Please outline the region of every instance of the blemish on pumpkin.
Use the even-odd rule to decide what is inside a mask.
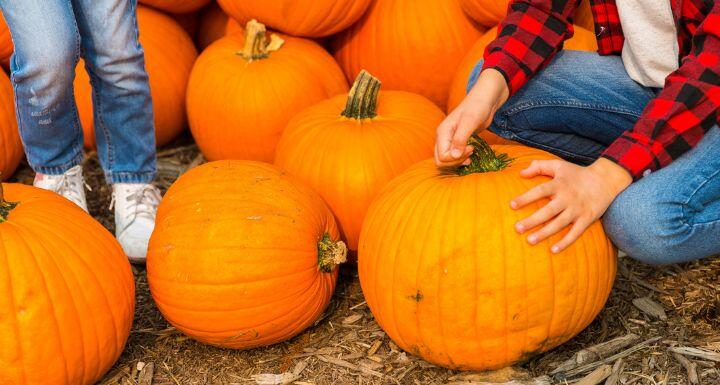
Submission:
[[[424,297],[420,290],[417,290],[416,294],[408,296],[408,298],[418,303],[422,301]]]
[[[246,219],[250,220],[259,221],[257,220],[261,220],[264,218],[261,216],[249,216],[247,217],[246,218]]]
[[[259,338],[259,334],[256,329],[252,329],[247,331],[242,331],[233,336],[227,338],[225,341],[235,341],[247,336],[246,340],[250,340]]]

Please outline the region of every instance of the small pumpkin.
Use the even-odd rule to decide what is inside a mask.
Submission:
[[[11,176],[19,164],[23,156],[23,146],[19,134],[15,111],[15,105],[13,88],[9,77],[2,71],[0,71],[0,180]]]
[[[245,36],[237,34],[229,35],[216,41],[201,54],[193,69],[188,89],[187,100],[190,128],[201,151],[207,160],[243,159],[273,162],[275,149],[285,126],[294,115],[305,108],[329,97],[347,91],[347,83],[340,69],[331,56],[315,42],[295,37],[272,35],[271,40],[267,40],[265,26],[252,20],[247,24]]]
[[[217,40],[229,34],[238,33],[244,33],[243,27],[234,19],[229,17],[216,2],[213,2],[203,11],[200,17],[200,23],[197,36],[197,45],[201,51]]]
[[[218,0],[219,5],[232,17],[242,23],[246,22],[252,19],[256,19],[274,29],[290,35],[308,37],[322,37],[331,35],[346,29],[360,18],[367,9],[372,0],[275,0],[271,1],[263,0]]]
[[[185,108],[186,89],[190,73],[197,54],[193,41],[183,28],[169,16],[153,9],[140,6],[137,10],[137,14],[140,33],[140,42],[145,52],[145,62],[149,80],[152,99],[156,140],[158,147],[167,144],[185,129],[187,119]],[[81,60],[76,69],[76,78],[74,84],[76,100],[81,123],[84,131],[85,148],[95,148],[95,136],[93,119],[92,90],[89,77],[85,69],[85,63]]]
[[[132,325],[135,299],[133,277],[130,266],[119,244],[106,229],[76,205],[55,193],[20,184],[0,184],[0,312],[0,339],[2,347],[0,351],[0,383],[34,385],[92,385],[109,370],[123,350]],[[83,241],[77,241],[80,234]]]
[[[488,27],[492,27],[497,25],[506,17],[510,0],[459,0],[460,5],[467,15],[480,24]],[[589,30],[594,30],[594,26],[593,17],[590,4],[590,0],[582,0],[574,16],[574,24],[579,25]]]
[[[476,27],[463,13],[456,0],[374,0],[369,10],[358,23],[335,37],[332,43],[334,55],[348,78],[352,78],[364,68],[382,80],[386,89],[407,91],[423,95],[445,110],[449,88],[455,70],[467,51],[482,34],[484,29]]]
[[[213,0],[139,0],[139,2],[157,9],[170,13],[180,14],[193,12],[198,10],[211,2]]]
[[[569,340],[590,324],[604,306],[612,287],[616,271],[616,251],[604,232],[600,222],[596,222],[569,248],[557,254],[550,253],[550,248],[563,234],[556,235],[534,247],[513,230],[515,222],[531,214],[546,202],[539,202],[519,210],[511,210],[509,200],[550,179],[544,176],[525,180],[518,173],[536,159],[554,159],[552,155],[539,150],[521,146],[489,146],[479,140],[472,140],[476,148],[471,165],[453,170],[437,168],[432,160],[421,162],[388,184],[370,208],[361,234],[358,266],[360,282],[367,303],[378,323],[401,348],[434,364],[448,368],[468,370],[489,370],[505,367],[551,349]]]
[[[448,112],[454,110],[464,99],[469,78],[472,71],[477,64],[483,57],[486,46],[492,42],[497,36],[497,28],[493,28],[486,33],[470,48],[458,67],[451,84],[448,100]],[[564,42],[564,49],[595,52],[598,49],[596,37],[593,33],[579,26],[574,27],[575,32],[573,37]]]
[[[271,165],[252,161],[215,161],[195,168],[183,175],[171,186],[159,208],[155,230],[150,240],[147,264],[147,274],[151,293],[164,317],[179,330],[200,342],[231,349],[248,349],[280,342],[293,337],[315,322],[328,305],[336,284],[338,263],[344,262],[348,250],[342,242],[332,214],[317,193]]]
[[[414,163],[432,156],[436,129],[444,117],[444,113],[430,101],[422,96],[401,91],[380,91],[380,81],[368,73],[361,72],[348,95],[339,95],[319,103],[301,112],[288,124],[278,146],[276,164],[316,189],[328,204],[338,220],[345,240],[351,250],[356,250],[361,227],[367,208],[381,188],[392,179]]]

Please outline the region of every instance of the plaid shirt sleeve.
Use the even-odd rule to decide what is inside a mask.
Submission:
[[[620,137],[603,153],[603,157],[610,159],[628,170],[636,180],[648,173],[666,166],[699,143],[707,131],[718,123],[718,110],[720,106],[720,1],[715,1],[710,12],[694,33],[691,51],[682,61],[680,68],[667,77],[664,88],[654,100],[649,103],[636,125]]]
[[[547,64],[562,47],[565,40],[573,36],[572,16],[580,0],[514,0],[509,5],[508,14],[501,24],[496,39],[485,49],[483,70],[490,68],[496,69],[504,76],[512,94],[522,87],[531,77]]]

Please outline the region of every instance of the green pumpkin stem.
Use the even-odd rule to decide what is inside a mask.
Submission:
[[[15,208],[19,204],[16,202],[7,202],[4,198],[4,192],[2,183],[0,181],[0,224],[6,221],[11,210]],[[0,177],[1,180],[1,174]]]
[[[356,79],[348,95],[346,106],[341,115],[351,119],[357,119],[357,120],[374,118],[377,114],[377,100],[379,91],[381,87],[381,82],[365,70],[362,70]]]
[[[332,240],[329,234],[325,233],[318,243],[318,267],[320,271],[327,273],[331,272],[340,264],[346,262],[348,250],[344,242]]]
[[[240,56],[249,61],[264,59],[268,57],[270,53],[279,50],[285,42],[278,35],[272,34],[269,42],[266,35],[266,26],[253,19],[247,23],[245,35],[246,37],[244,48],[239,54]]]
[[[468,144],[474,147],[474,150],[470,157],[471,161],[469,165],[459,167],[458,174],[462,176],[477,173],[483,173],[503,170],[511,164],[513,160],[506,154],[502,153],[498,154],[488,145],[486,141],[478,136],[474,135],[469,139]]]

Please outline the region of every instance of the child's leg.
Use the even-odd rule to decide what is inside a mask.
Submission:
[[[546,150],[576,163],[587,164],[596,159],[604,149],[625,131],[633,127],[645,107],[655,96],[655,91],[641,86],[628,77],[620,57],[604,57],[594,53],[575,51],[563,51],[499,109],[489,129],[501,136],[531,146]],[[478,74],[477,67],[470,79],[470,87],[475,83]]]
[[[145,70],[144,54],[137,38],[136,0],[72,0],[82,42],[82,51],[93,86],[94,119],[98,153],[109,183],[149,183],[154,179],[156,172],[156,157],[152,107],[147,74]]]
[[[27,0],[0,0],[0,6],[12,34],[15,51],[10,63],[16,104],[16,111],[19,129],[25,148],[26,155],[31,166],[38,173],[56,175],[64,173],[81,162],[83,139],[73,93],[74,69],[79,56],[79,37],[71,4],[67,1]]]
[[[643,178],[621,193],[605,214],[604,225],[607,232],[618,247],[634,258],[650,264],[664,264],[685,262],[720,254],[720,155],[720,129],[716,126],[708,132],[699,145],[665,168]]]

